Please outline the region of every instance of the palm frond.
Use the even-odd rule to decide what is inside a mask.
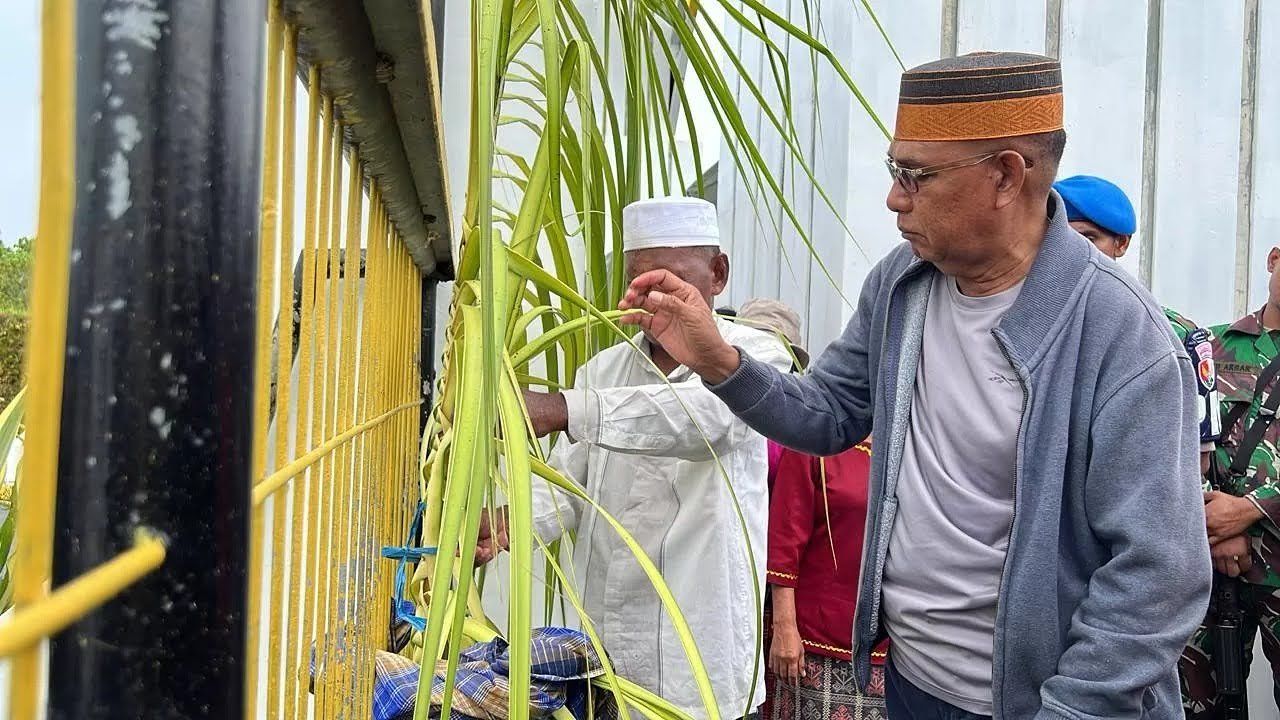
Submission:
[[[817,265],[831,278],[786,190],[816,177],[797,130],[792,62],[807,58],[811,77],[824,62],[886,133],[852,78],[823,44],[808,0],[794,10],[804,18],[795,22],[758,0],[718,1],[732,30],[761,43],[768,62],[767,78],[751,78],[722,30],[686,0],[605,0],[589,20],[572,0],[472,0],[472,127],[462,231],[436,400],[423,441],[424,543],[438,549],[417,568],[409,587],[427,615],[425,631],[413,640],[424,669],[415,718],[427,716],[431,674],[439,667],[446,673],[445,716],[460,645],[490,637],[502,626],[511,647],[511,718],[527,719],[534,582],[543,582],[544,622],[552,618],[552,604],[571,605],[607,665],[607,652],[559,562],[561,547],[576,541],[571,533],[549,543],[533,531],[532,482],[545,482],[593,508],[628,548],[650,581],[677,634],[708,717],[719,718],[719,708],[696,642],[669,587],[628,531],[579,487],[543,461],[544,445],[534,436],[521,391],[528,386],[553,389],[572,386],[579,369],[596,351],[619,342],[634,344],[616,321],[624,284],[620,219],[624,204],[651,194],[682,191],[690,180],[699,186],[706,167],[694,125],[689,159],[676,137],[675,115],[692,112],[693,100],[677,74],[685,71],[709,104],[728,156],[756,208],[769,207],[801,237]],[[484,618],[473,560],[478,525],[499,504],[507,505],[512,553],[502,585],[508,601],[505,624]],[[594,686],[646,718],[684,720],[680,709],[608,669]],[[796,176],[785,179],[764,152],[737,99],[735,86],[754,102]],[[756,565],[741,508],[736,509],[750,567]],[[818,194],[833,211],[836,204],[819,187]],[[781,40],[808,52],[788,53]]]

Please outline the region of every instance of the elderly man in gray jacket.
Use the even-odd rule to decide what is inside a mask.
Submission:
[[[981,53],[931,63],[904,73],[895,136],[887,161],[893,180],[887,202],[906,241],[871,270],[850,324],[804,377],[787,376],[724,343],[702,298],[668,273],[657,271],[635,278],[620,306],[649,312],[628,316],[695,372],[732,410],[764,435],[809,454],[834,454],[877,432],[861,589],[854,625],[854,663],[863,683],[869,674],[869,651],[884,633],[892,640],[886,687],[889,715],[896,720],[996,718],[1181,718],[1175,660],[1208,606],[1210,571],[1197,459],[1198,438],[1193,366],[1148,292],[1069,227],[1061,199],[1050,190],[1064,144],[1060,66],[1050,58],[1012,53]]]

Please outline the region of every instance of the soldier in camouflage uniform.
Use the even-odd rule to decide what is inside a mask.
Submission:
[[[1206,492],[1206,523],[1217,571],[1241,578],[1240,604],[1244,614],[1242,632],[1246,640],[1244,669],[1250,666],[1256,629],[1261,628],[1264,652],[1272,668],[1278,707],[1280,703],[1280,527],[1280,491],[1277,448],[1280,437],[1280,423],[1272,423],[1250,455],[1246,471],[1233,477],[1228,471],[1248,428],[1254,423],[1267,396],[1278,389],[1274,376],[1259,387],[1259,376],[1280,351],[1280,248],[1272,248],[1266,263],[1270,276],[1268,303],[1261,309],[1230,324],[1212,328],[1214,350],[1223,419],[1223,436],[1216,451],[1217,477],[1213,479],[1218,490]],[[1204,624],[1194,634],[1180,661],[1186,716],[1193,719],[1213,717],[1218,698],[1213,670],[1213,645],[1210,629]]]

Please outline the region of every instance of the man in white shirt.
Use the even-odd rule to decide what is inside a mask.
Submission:
[[[624,342],[602,351],[579,371],[573,389],[551,394],[526,392],[525,398],[536,434],[565,432],[551,454],[550,464],[579,485],[635,538],[663,576],[690,627],[708,673],[721,718],[748,716],[764,700],[756,594],[763,591],[767,514],[765,439],[732,414],[691,372],[641,333],[632,338],[640,353]],[[618,673],[670,701],[695,718],[707,717],[686,656],[654,589],[631,552],[596,509],[550,489],[547,483],[535,481],[533,518],[536,531],[548,542],[571,530],[577,532],[573,564],[565,568]],[[625,266],[628,280],[650,270],[664,268],[697,288],[709,308],[728,283],[729,261],[720,249],[717,216],[712,204],[693,198],[665,198],[635,202],[623,209]],[[792,360],[777,337],[719,319],[716,324],[725,340],[760,360],[787,372]]]

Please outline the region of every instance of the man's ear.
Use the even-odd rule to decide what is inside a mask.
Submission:
[[[1132,237],[1131,235],[1118,235],[1116,238],[1115,245],[1117,253],[1116,255],[1116,259],[1123,257],[1127,252],[1130,246]]]
[[[715,296],[723,292],[727,285],[730,267],[728,256],[722,252],[718,252],[712,261],[713,282],[712,283],[712,295]]]
[[[1274,273],[1277,264],[1280,260],[1280,246],[1274,246],[1269,252],[1267,258],[1267,273]]]
[[[1012,204],[1018,199],[1027,180],[1028,170],[1025,158],[1018,152],[1010,150],[1002,152],[994,158],[995,165],[1000,174],[997,179],[996,194],[996,208],[1003,208]]]

